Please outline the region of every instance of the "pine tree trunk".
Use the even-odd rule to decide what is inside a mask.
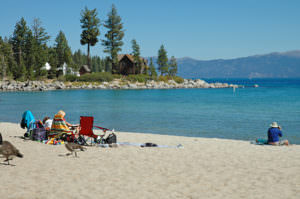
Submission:
[[[90,43],[88,43],[88,52],[87,57],[88,61],[87,59],[88,63],[88,66],[91,70],[90,61]]]

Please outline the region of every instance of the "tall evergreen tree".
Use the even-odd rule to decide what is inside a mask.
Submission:
[[[149,75],[153,77],[157,77],[157,73],[155,67],[153,63],[153,59],[151,57],[150,60],[150,65],[149,63],[150,71],[149,69],[150,73]]]
[[[100,26],[100,21],[98,17],[97,16],[98,14],[96,9],[90,10],[86,7],[85,8],[81,13],[81,17],[80,21],[82,25],[81,26],[81,27],[83,30],[81,34],[81,41],[80,39],[81,45],[83,45],[87,44],[88,46],[87,50],[88,66],[91,67],[90,58],[90,46],[94,46],[98,41],[98,38],[97,38],[100,34],[99,28]]]
[[[35,53],[37,52],[37,46],[35,45],[36,43],[35,41],[31,30],[29,30],[26,35],[25,40],[25,50],[24,52],[25,56],[24,61],[26,66],[27,74],[27,79],[33,79],[34,77],[34,68],[36,64],[36,57]]]
[[[67,41],[67,40],[64,33],[61,31],[60,31],[55,40],[56,44],[55,45],[56,54],[57,58],[57,63],[58,67],[63,66],[64,63],[66,63],[69,68],[72,60],[72,53]]]
[[[33,43],[34,55],[35,65],[34,63],[35,75],[38,79],[39,78],[46,75],[46,72],[40,69],[46,64],[48,57],[48,48],[46,44],[50,38],[45,30],[42,26],[40,19],[36,18],[35,18],[33,22],[32,28],[33,36]]]
[[[105,34],[106,40],[102,40],[102,44],[105,46],[104,52],[109,54],[109,61],[112,63],[107,66],[108,67],[112,66],[112,71],[113,73],[117,71],[118,59],[118,54],[121,50],[121,46],[123,45],[123,41],[122,40],[124,36],[123,23],[121,23],[121,17],[117,14],[117,10],[114,4],[113,3],[111,11],[108,14],[108,18],[105,22],[104,27],[108,29],[108,32]]]
[[[0,61],[1,69],[0,71],[2,79],[9,78],[13,77],[13,72],[15,69],[17,64],[16,63],[14,57],[14,53],[12,47],[12,46],[8,41],[7,39],[2,40],[2,37],[0,40]]]
[[[51,78],[52,79],[57,77],[57,69],[56,71],[58,64],[59,66],[58,61],[58,59],[57,52],[55,48],[55,47],[53,48],[49,48],[48,53],[48,63],[50,64],[51,68],[49,72],[48,73],[48,78]]]
[[[26,22],[24,18],[22,17],[20,21],[16,23],[13,35],[10,41],[10,42],[12,45],[15,57],[15,59],[17,63],[17,65],[12,71],[14,78],[22,80],[26,75],[26,69],[24,63],[25,40],[26,35],[29,29],[26,24]]]
[[[87,57],[80,49],[76,51],[75,51],[72,57],[73,59],[72,58],[73,62],[73,66],[75,70],[78,70],[81,66],[85,64]]]
[[[25,48],[25,38],[27,33],[29,29],[24,18],[22,17],[20,21],[16,23],[12,38],[11,37],[10,43],[12,44],[14,53],[15,55],[15,59],[18,65],[21,65],[23,61],[23,54],[22,54]]]
[[[177,64],[177,62],[175,57],[173,55],[170,60],[169,67],[169,71],[168,75],[170,76],[174,76],[172,77],[176,76],[177,72],[177,67],[178,69]]]
[[[168,74],[168,60],[167,53],[163,45],[162,44],[158,52],[158,56],[157,63],[159,67],[158,68],[158,69],[161,73],[161,75]]]
[[[135,39],[133,39],[131,43],[132,43],[132,49],[133,49],[132,53],[134,60],[135,63],[137,68],[139,69],[139,72],[142,72],[142,65],[140,57],[140,48]]]

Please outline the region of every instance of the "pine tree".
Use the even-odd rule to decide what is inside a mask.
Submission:
[[[155,67],[153,63],[153,59],[151,57],[150,60],[150,66],[149,64],[150,70],[150,74],[148,74],[152,77],[157,77],[157,73]]]
[[[34,67],[36,63],[36,57],[35,52],[37,51],[33,35],[31,30],[29,30],[26,35],[25,40],[24,60],[27,72],[27,79],[34,79]]]
[[[169,67],[169,71],[168,75],[171,76],[175,77],[177,73],[177,62],[175,57],[173,55],[170,60]]]
[[[49,72],[48,73],[48,78],[51,78],[52,79],[57,77],[57,69],[56,71],[58,64],[58,59],[57,52],[55,48],[49,48],[48,53],[48,63],[50,64],[51,68]]]
[[[96,9],[90,10],[86,7],[85,8],[81,13],[81,17],[80,22],[82,23],[81,27],[83,30],[81,34],[81,41],[80,39],[81,45],[83,45],[87,44],[88,46],[87,50],[88,66],[91,67],[90,58],[90,46],[96,46],[94,45],[98,42],[98,38],[97,38],[100,34],[99,28],[100,26],[100,21],[98,17],[97,16],[98,14]]]
[[[0,42],[0,56],[1,74],[2,78],[13,78],[13,71],[15,71],[17,65],[14,58],[14,53],[11,45],[6,38],[3,41],[1,37]]]
[[[158,52],[158,56],[157,63],[159,67],[158,68],[158,69],[161,73],[161,75],[168,74],[168,60],[167,53],[163,45],[162,44]]]
[[[55,48],[57,59],[57,66],[60,67],[64,65],[65,62],[69,68],[72,61],[72,53],[67,41],[67,40],[64,33],[61,31],[60,31],[55,40],[56,44],[55,43]]]
[[[15,57],[15,59],[17,63],[17,67],[15,67],[12,71],[13,75],[15,79],[23,80],[26,75],[26,70],[24,62],[25,41],[26,35],[29,29],[26,24],[26,22],[24,18],[22,17],[20,21],[16,23],[13,35],[10,41],[10,42],[12,45]]]
[[[115,6],[113,4],[112,7],[111,12],[108,13],[108,17],[107,21],[105,21],[104,27],[108,29],[108,32],[105,34],[106,40],[102,40],[102,44],[105,46],[104,52],[109,54],[109,61],[112,63],[107,65],[107,69],[111,67],[112,67],[112,72],[114,73],[118,71],[117,67],[118,63],[118,52],[122,51],[121,50],[121,47],[123,44],[122,40],[124,36],[123,23],[121,23],[121,17],[117,14],[117,10]]]
[[[135,63],[137,68],[138,68],[140,74],[142,71],[142,63],[140,57],[140,48],[135,39],[133,39],[132,42],[132,49],[133,49],[132,53],[134,60]]]
[[[48,48],[46,44],[50,38],[45,30],[42,26],[40,19],[36,18],[34,18],[32,27],[33,39],[32,46],[34,55],[34,59],[35,63],[34,64],[35,76],[38,78],[42,77],[46,75],[46,71],[41,70],[41,69],[45,64],[47,62],[48,56]]]

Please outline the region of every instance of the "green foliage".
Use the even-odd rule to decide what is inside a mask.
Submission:
[[[111,73],[103,72],[99,72],[101,73],[97,73],[85,74],[79,77],[76,77],[76,79],[74,81],[78,80],[76,81],[91,82],[105,82],[103,81],[109,82],[113,80],[114,79]],[[67,77],[71,79],[75,77],[69,77],[69,76]]]
[[[141,72],[142,65],[140,55],[140,48],[135,39],[134,39],[131,41],[132,45],[132,51],[133,49],[132,53],[134,60],[135,63],[137,68],[138,68],[139,72]]]
[[[122,75],[118,74],[113,74],[113,78],[116,79],[121,79],[122,77]]]
[[[12,45],[6,40],[2,40],[1,36],[0,39],[0,64],[1,68],[0,72],[1,74],[1,78],[4,79],[5,77],[11,79],[13,78],[13,71],[15,71],[16,65],[17,67],[13,54]]]
[[[47,42],[50,38],[47,34],[44,28],[42,27],[41,22],[38,18],[35,18],[33,22],[32,28],[32,32],[33,36],[31,43],[31,55],[33,58],[34,63],[32,64],[34,68],[35,72],[35,78],[40,79],[44,79],[47,75],[47,73],[41,69],[44,66],[48,59],[48,48],[46,44]]]
[[[77,81],[79,77],[75,76],[77,75],[66,74],[68,75],[64,75],[66,76],[64,77],[66,81],[68,81],[72,82]]]
[[[150,58],[149,73],[149,75],[156,78],[157,77],[157,73],[155,67],[153,63],[153,59],[151,58]]]
[[[25,38],[29,29],[26,24],[26,22],[24,18],[22,17],[20,21],[16,23],[13,35],[11,39],[10,40],[10,44],[11,42],[14,53],[15,59],[17,63],[18,66],[23,65],[23,60],[25,48]],[[16,75],[15,73],[14,71],[14,75]]]
[[[175,57],[173,55],[170,60],[169,67],[168,75],[171,76],[176,76],[177,72],[177,62]]]
[[[107,64],[107,67],[111,67],[113,72],[117,71],[116,67],[118,63],[118,57],[117,59],[118,54],[121,50],[121,46],[123,45],[123,41],[122,40],[124,36],[123,23],[121,23],[121,17],[117,14],[117,10],[115,6],[113,4],[112,7],[111,12],[108,13],[108,19],[104,22],[104,27],[108,29],[108,32],[105,34],[106,40],[102,40],[102,44],[104,45],[104,52],[110,55],[109,59],[108,59],[111,64]]]
[[[172,78],[174,79],[173,80],[177,83],[180,84],[184,82],[184,79],[182,77],[176,76]]]
[[[59,81],[66,81],[66,77],[64,76],[60,76],[56,79]]]
[[[172,79],[170,76],[159,76],[158,78],[158,82],[159,81],[167,82]]]
[[[71,64],[72,58],[72,53],[70,48],[68,45],[68,43],[64,33],[61,31],[60,31],[55,40],[56,43],[55,46],[56,55],[57,63],[56,63],[58,67],[63,66],[64,62],[65,63],[69,66]]]
[[[48,41],[50,38],[45,30],[46,29],[42,27],[42,23],[39,18],[34,18],[32,28],[33,35],[35,40],[36,41],[38,46],[43,45],[45,45]]]
[[[76,70],[80,70],[78,69],[87,62],[84,60],[87,60],[87,56],[81,52],[80,48],[79,50],[75,51],[72,57],[73,62],[74,66],[75,71]]]
[[[136,82],[146,82],[148,80],[152,80],[152,79],[149,75],[143,74],[139,74],[135,75],[130,75],[125,78],[129,81]]]
[[[157,63],[159,67],[158,69],[161,73],[161,75],[168,74],[168,60],[167,53],[163,45],[162,44],[158,52],[158,56]]]
[[[87,55],[88,61],[88,65],[90,68],[90,46],[96,46],[94,45],[98,42],[98,38],[97,38],[100,34],[99,28],[100,26],[100,20],[97,16],[98,14],[96,9],[89,10],[86,6],[85,8],[81,13],[81,17],[80,21],[82,25],[81,26],[82,30],[83,30],[81,34],[81,41],[80,39],[81,45],[89,44],[88,45]]]

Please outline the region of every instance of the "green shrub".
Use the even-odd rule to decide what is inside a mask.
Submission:
[[[159,76],[158,79],[158,81],[169,82],[167,81],[173,79],[169,76]]]
[[[114,74],[112,75],[114,79],[119,79],[123,76],[119,74],[118,74]]]
[[[180,84],[184,82],[184,79],[182,77],[176,76],[172,79],[177,83]]]
[[[101,72],[97,73],[85,74],[83,75],[78,78],[78,81],[89,82],[97,82],[95,81],[104,82],[104,81],[108,82],[112,81],[114,79],[112,74],[111,74],[107,72]]]
[[[58,77],[57,80],[60,81],[66,81],[66,78],[62,75]]]
[[[143,74],[139,74],[135,75],[129,75],[126,79],[133,82],[146,82],[147,80],[151,80],[151,77],[149,75]]]
[[[69,74],[65,75],[65,80],[68,81],[72,82],[77,81],[78,77],[75,75],[74,75]]]

